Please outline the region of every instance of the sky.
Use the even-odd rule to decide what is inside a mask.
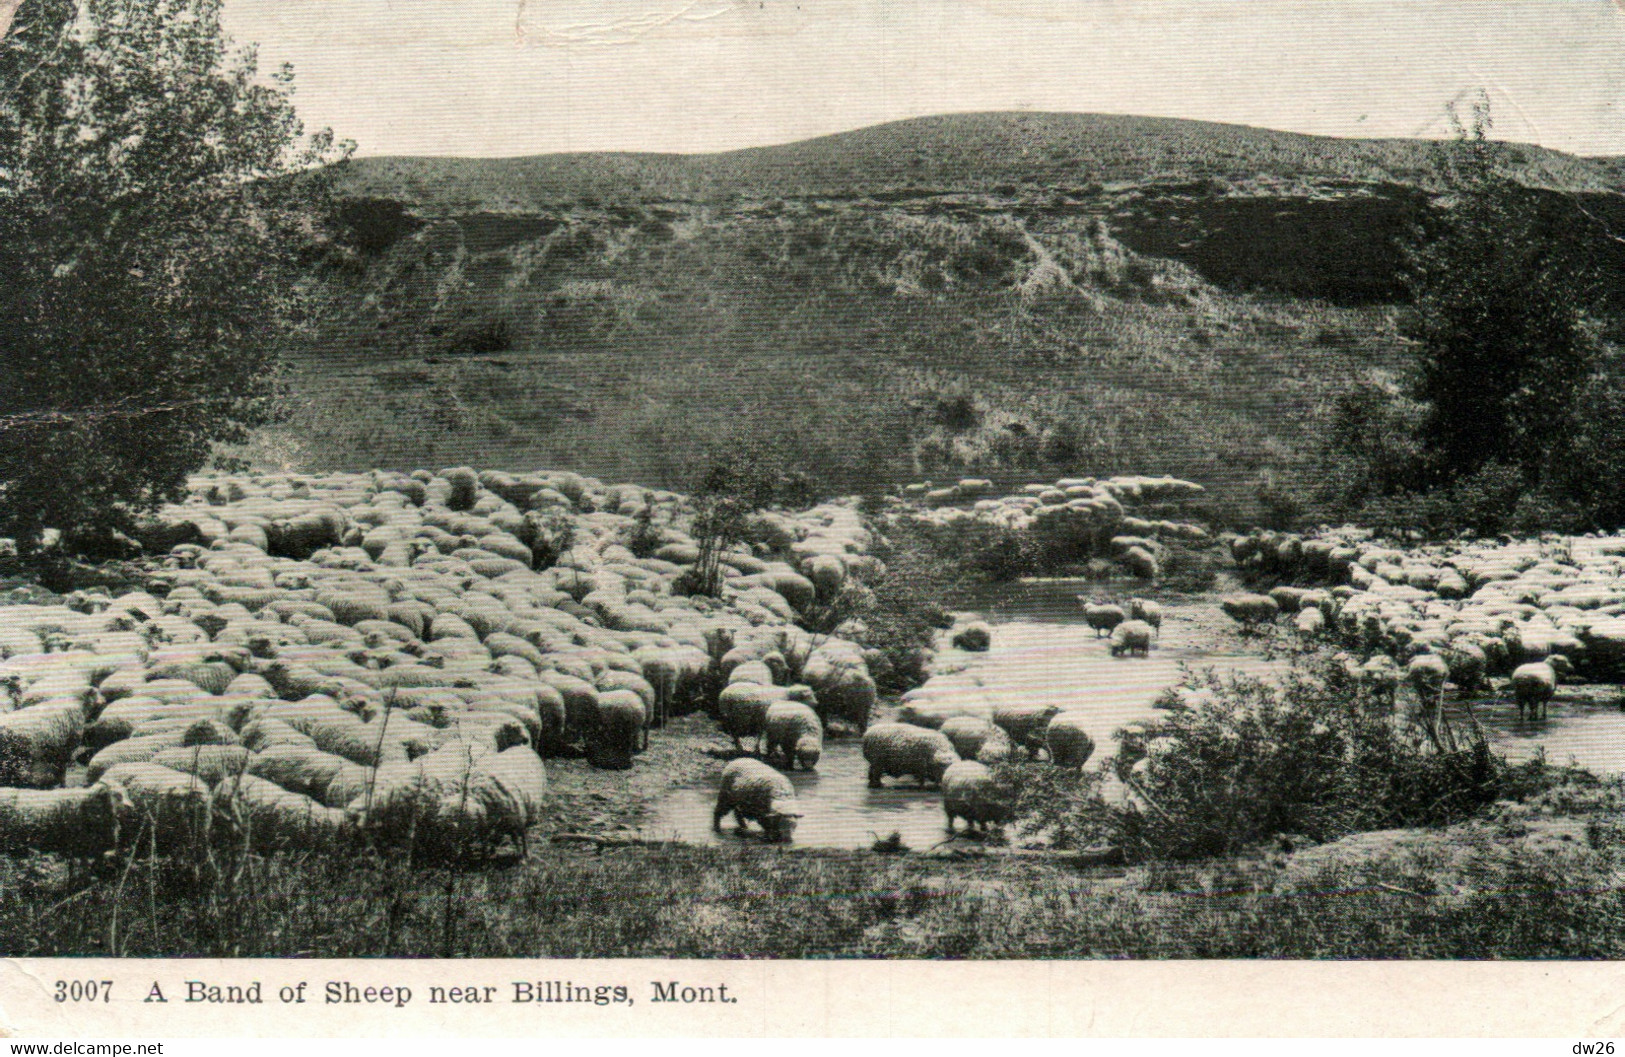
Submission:
[[[781,143],[914,116],[984,110],[1107,112],[1195,118],[1338,136],[1448,136],[1447,103],[1484,91],[1490,96],[1495,136],[1582,154],[1625,154],[1625,0],[801,0],[225,0],[226,28],[241,42],[258,42],[262,67],[295,64],[298,107],[309,128],[328,126],[357,142],[359,154],[496,156],[594,150],[699,152]]]

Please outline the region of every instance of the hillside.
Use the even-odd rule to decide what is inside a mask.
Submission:
[[[1114,185],[1176,184],[1215,179],[1268,192],[1323,184],[1429,184],[1435,145],[1428,141],[1342,139],[1191,120],[1115,115],[1048,113],[969,113],[909,119],[789,144],[702,155],[594,153],[487,159],[377,157],[352,162],[347,184],[354,194],[399,199],[429,210],[504,210],[546,207],[591,198],[628,203],[786,197],[871,197],[901,192],[1079,193]],[[1531,146],[1508,144],[1508,161],[1530,185],[1566,191],[1608,191],[1618,185],[1611,165]]]
[[[286,342],[294,391],[290,420],[252,453],[263,462],[317,469],[475,465],[566,468],[652,484],[686,486],[703,462],[751,435],[826,491],[882,491],[924,477],[1167,473],[1208,482],[1230,517],[1268,516],[1257,495],[1304,451],[1325,396],[1368,370],[1401,366],[1397,238],[1429,205],[1431,144],[1340,140],[1197,122],[1089,115],[968,114],[906,121],[783,146],[698,156],[604,154],[505,159],[363,159],[341,173],[355,259],[326,285],[329,306],[317,324]],[[1546,196],[1556,225],[1625,227],[1611,164],[1509,145],[1507,161]]]

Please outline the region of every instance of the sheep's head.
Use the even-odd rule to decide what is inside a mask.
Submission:
[[[790,843],[802,812],[787,801],[774,801],[774,808],[761,819],[764,830],[769,840],[776,843]],[[781,803],[787,805],[782,809],[778,808]]]
[[[796,762],[805,769],[814,769],[821,756],[821,739],[811,734],[804,734],[797,740],[794,750]]]
[[[1557,677],[1561,678],[1571,675],[1574,670],[1573,665],[1565,655],[1558,653],[1550,656],[1547,660]]]

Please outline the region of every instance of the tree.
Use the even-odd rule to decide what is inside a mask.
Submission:
[[[24,0],[0,48],[0,436],[0,534],[14,539],[24,557],[37,551],[48,526],[81,543],[131,529],[135,515],[183,494],[186,475],[204,466],[219,444],[240,442],[271,413],[276,380],[269,334],[298,308],[299,276],[320,258],[332,170],[320,170],[349,152],[326,130],[307,137],[292,107],[292,71],[286,66],[262,81],[253,49],[235,49],[220,27],[220,0]]]
[[[1420,432],[1429,458],[1424,475],[1428,486],[1448,485],[1495,462],[1519,469],[1534,488],[1544,485],[1547,468],[1564,458],[1568,442],[1578,434],[1582,391],[1601,369],[1603,349],[1595,319],[1601,284],[1581,258],[1568,231],[1554,226],[1539,196],[1514,180],[1500,165],[1506,149],[1488,139],[1491,124],[1487,101],[1475,104],[1470,130],[1451,114],[1458,136],[1443,152],[1444,208],[1432,210],[1407,252],[1406,279],[1414,306],[1406,333],[1419,344],[1416,396],[1427,406]]]
[[[691,594],[719,597],[722,583],[722,557],[727,551],[745,540],[751,519],[777,498],[782,478],[764,444],[739,432],[737,446],[709,462],[699,476],[691,492],[694,509],[692,533],[699,551],[698,559],[688,574],[684,586]]]

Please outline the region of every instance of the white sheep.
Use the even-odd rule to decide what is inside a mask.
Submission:
[[[366,770],[362,766],[335,754],[325,752],[308,743],[278,742],[266,746],[252,755],[245,763],[245,773],[271,781],[285,788],[327,803],[327,793],[335,778],[348,769]]]
[[[240,745],[194,744],[162,749],[152,757],[151,762],[198,778],[206,784],[213,786],[230,776],[243,773],[248,763],[249,751]]]
[[[208,833],[210,821],[209,787],[200,779],[151,762],[126,762],[110,767],[100,779],[107,784],[120,786],[133,806],[135,815],[131,831],[135,836],[145,829],[160,847],[182,842],[195,843]]]
[[[1376,706],[1392,710],[1402,676],[1398,666],[1388,654],[1376,653],[1366,663],[1354,669],[1356,683],[1362,694]]]
[[[977,621],[965,625],[953,633],[950,640],[953,647],[960,650],[971,652],[986,652],[991,646],[992,630],[986,623]]]
[[[47,788],[61,784],[72,753],[78,746],[85,727],[85,715],[80,703],[75,699],[55,698],[43,702],[0,714],[0,786]]]
[[[1118,556],[1118,561],[1136,577],[1145,580],[1156,580],[1160,574],[1160,567],[1155,555],[1142,546],[1131,546]]]
[[[1160,638],[1160,630],[1163,617],[1163,610],[1159,602],[1136,597],[1128,599],[1127,608],[1128,619],[1142,621],[1152,627],[1157,637]]]
[[[823,741],[823,728],[816,712],[806,704],[790,701],[779,701],[768,706],[763,725],[766,758],[771,760],[781,753],[787,769],[794,769],[798,764],[807,770],[813,770],[820,759]]]
[[[1530,663],[1518,666],[1511,675],[1511,685],[1521,718],[1540,719],[1546,718],[1548,702],[1555,696],[1559,676],[1569,668],[1568,660],[1561,655],[1554,655],[1546,661]]]
[[[647,705],[637,694],[627,690],[611,690],[601,694],[599,700],[599,712],[590,747],[592,761],[597,767],[625,769],[632,767],[632,756],[639,750],[648,719]]]
[[[1113,629],[1110,638],[1109,650],[1112,656],[1119,656],[1123,654],[1147,656],[1152,645],[1153,631],[1151,625],[1143,621],[1131,619],[1123,622]]]
[[[1051,764],[1060,767],[1082,769],[1094,752],[1095,744],[1087,729],[1090,718],[1086,713],[1078,710],[1061,711],[1050,720],[1045,732],[1045,741]]]
[[[1053,704],[1003,703],[994,708],[992,722],[1007,734],[1012,745],[1023,748],[1034,755],[1044,747],[1045,730],[1053,717],[1062,710]]]
[[[1001,824],[1010,820],[1012,813],[1010,804],[1000,794],[991,770],[983,764],[975,761],[961,760],[950,765],[942,774],[941,783],[948,830],[953,831],[956,818],[964,818],[968,828],[980,827],[985,831],[990,824]]]
[[[1247,629],[1273,621],[1280,614],[1280,607],[1276,600],[1266,595],[1252,594],[1240,594],[1227,597],[1220,601],[1220,610]]]
[[[784,775],[761,761],[746,757],[731,761],[723,770],[713,817],[713,829],[720,829],[722,819],[731,812],[739,828],[744,830],[748,821],[758,821],[769,841],[786,844],[792,839],[796,824],[802,814],[797,803],[794,787]]]
[[[288,849],[311,850],[332,850],[352,831],[353,821],[344,810],[328,807],[309,797],[286,789],[270,781],[247,774],[238,774],[218,783],[211,801],[216,811],[229,820],[235,832],[257,850]]]
[[[1406,677],[1421,704],[1427,707],[1435,704],[1439,699],[1449,675],[1448,667],[1444,659],[1432,653],[1423,653],[1411,658],[1406,668]]]
[[[1122,607],[1113,604],[1095,603],[1086,596],[1078,595],[1078,599],[1083,606],[1086,624],[1094,630],[1098,638],[1110,632],[1119,624],[1128,618]]]
[[[760,740],[764,727],[768,709],[774,702],[785,700],[782,688],[751,683],[736,683],[725,688],[718,697],[719,721],[724,733],[732,738],[736,749],[743,752],[742,739],[753,738]]]
[[[990,742],[1001,741],[1005,743],[1005,755],[1008,756],[1008,740],[1003,731],[993,725],[989,719],[978,716],[967,716],[961,715],[948,718],[942,722],[939,729],[949,740],[958,755],[963,759],[977,759]]]
[[[0,787],[0,852],[13,853],[28,851],[50,852],[71,857],[93,857],[116,847],[121,833],[121,822],[134,814],[134,806],[121,785],[98,782],[86,788],[36,790]]]
[[[898,723],[881,723],[870,727],[863,736],[863,754],[868,766],[868,783],[871,788],[880,788],[884,777],[913,777],[922,785],[937,784],[945,770],[959,759],[950,741],[939,731]]]

